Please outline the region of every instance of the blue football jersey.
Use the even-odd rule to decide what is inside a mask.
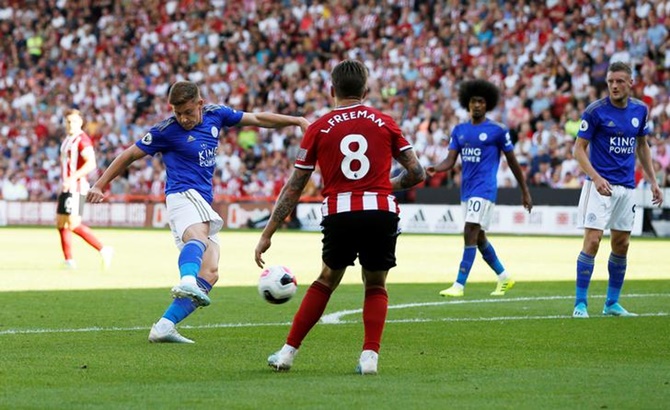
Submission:
[[[215,166],[215,161],[218,151],[218,138],[222,127],[229,127],[238,124],[242,117],[243,113],[226,106],[213,104],[203,106],[202,122],[190,130],[186,130],[180,126],[174,115],[153,126],[135,145],[151,156],[160,152],[166,168],[167,179],[165,190],[165,195],[169,194],[194,189],[201,194],[204,199],[211,203],[213,199],[212,179]]]
[[[635,188],[635,158],[636,138],[648,135],[650,131],[647,120],[648,116],[648,107],[641,101],[630,97],[626,108],[619,108],[611,104],[609,96],[594,102],[587,107],[582,116],[578,136],[589,141],[590,145],[589,159],[595,170],[612,185],[620,185],[630,188]]]
[[[507,152],[514,150],[508,129],[500,123],[486,119],[482,123],[474,125],[470,122],[458,124],[452,131],[449,149],[458,151],[462,164],[461,201],[466,201],[472,197],[480,197],[495,202],[497,195],[497,172],[500,160],[500,151]]]

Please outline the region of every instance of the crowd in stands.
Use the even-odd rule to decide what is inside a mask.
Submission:
[[[94,139],[99,167],[104,168],[125,148],[143,136],[150,126],[170,115],[166,95],[170,84],[183,78],[199,83],[206,103],[222,103],[243,111],[271,111],[315,119],[330,109],[329,72],[336,63],[346,58],[363,60],[370,70],[370,89],[366,102],[394,116],[424,164],[437,163],[446,156],[450,132],[457,123],[468,119],[468,113],[458,105],[457,90],[463,79],[486,78],[501,87],[503,98],[490,117],[509,126],[517,155],[531,187],[578,188],[585,177],[571,153],[581,113],[589,103],[606,95],[605,71],[611,61],[625,61],[635,68],[634,96],[649,105],[653,126],[652,155],[661,187],[670,185],[670,0],[547,0],[543,1],[411,0],[0,0],[0,179],[4,199],[54,200],[59,182],[59,145],[64,136],[63,115],[68,108],[77,107],[86,117],[86,130]],[[276,195],[291,171],[301,138],[299,129],[276,130],[233,128],[221,131],[214,190],[217,195],[236,197],[266,197]],[[146,158],[109,186],[114,195],[161,195],[166,174],[160,158]],[[459,187],[461,173],[458,167],[451,172],[428,179],[427,186]],[[513,187],[516,181],[503,161],[498,177],[500,187]],[[317,171],[304,195],[318,196],[321,182]]]

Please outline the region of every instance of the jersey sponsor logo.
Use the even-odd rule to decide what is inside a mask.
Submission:
[[[218,138],[219,132],[218,128],[217,128],[214,126],[212,126],[211,131],[211,133],[214,138]]]
[[[488,137],[486,133],[483,133],[479,134],[479,140],[482,141],[486,141],[486,140]]]
[[[579,130],[582,131],[587,131],[589,127],[588,122],[586,120],[582,120],[580,123]]]
[[[141,142],[145,145],[150,145],[152,142],[152,137],[151,133],[148,133],[144,135],[144,136],[141,140]]]
[[[307,154],[307,149],[301,148],[300,148],[296,156],[296,159],[301,161],[305,161]]]
[[[470,162],[479,163],[481,160],[481,155],[482,153],[481,148],[475,147],[464,147],[461,151],[461,160],[464,162]]]
[[[201,149],[198,153],[199,165],[202,167],[210,167],[215,166],[218,147],[208,148],[206,144],[201,144]]]
[[[609,152],[616,154],[634,154],[635,147],[636,143],[636,137],[629,137],[615,136],[609,138]]]
[[[633,126],[637,128],[639,126],[639,122],[640,123],[638,118],[632,118],[631,123]]]

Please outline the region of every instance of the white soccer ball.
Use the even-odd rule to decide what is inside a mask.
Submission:
[[[297,291],[297,280],[294,274],[285,266],[271,266],[262,271],[259,279],[258,288],[259,294],[268,302],[274,304],[281,304],[290,300]]]

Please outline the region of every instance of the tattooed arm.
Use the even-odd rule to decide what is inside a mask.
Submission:
[[[276,202],[271,216],[265,228],[262,233],[255,250],[255,262],[261,269],[265,263],[261,255],[271,247],[271,239],[275,232],[280,227],[296,206],[305,187],[313,171],[309,171],[296,168],[283,188]]]
[[[395,159],[405,168],[398,176],[392,178],[391,181],[393,191],[397,191],[407,189],[425,180],[425,173],[423,167],[421,166],[415,153],[411,148],[401,152],[399,157]]]

